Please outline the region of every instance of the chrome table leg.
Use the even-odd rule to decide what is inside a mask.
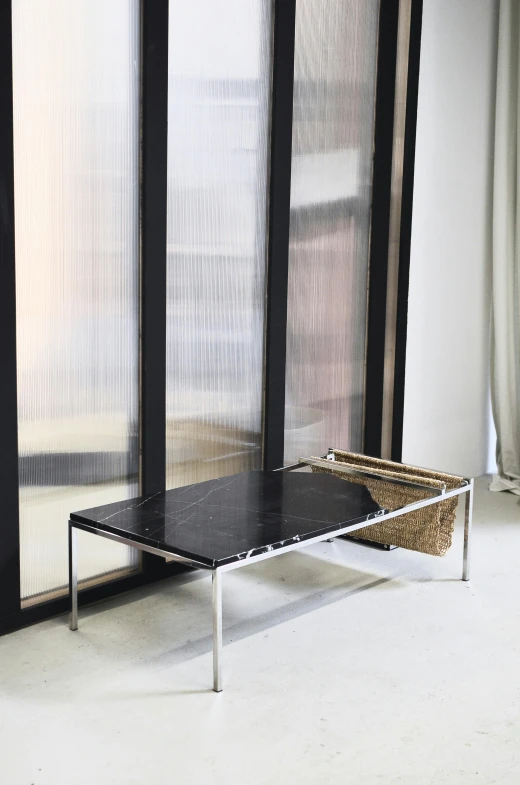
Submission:
[[[70,615],[70,629],[74,631],[78,629],[78,594],[77,571],[77,530],[69,520],[69,534],[68,538],[69,556],[69,592],[71,612]]]
[[[465,511],[464,543],[463,566],[463,572],[462,579],[467,582],[470,578],[471,539],[473,508],[474,482],[472,478],[470,482],[470,487],[466,494]]]
[[[220,570],[216,569],[212,573],[213,614],[213,689],[216,693],[222,691],[223,686],[222,677],[222,576]]]

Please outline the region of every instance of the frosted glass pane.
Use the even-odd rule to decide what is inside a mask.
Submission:
[[[285,462],[291,463],[304,454],[325,452],[329,446],[358,450],[362,445],[366,307],[376,53],[379,0],[298,0],[296,17],[295,70],[289,271],[286,401]]]
[[[168,175],[167,408],[167,488],[260,467],[261,450],[266,214],[271,32],[270,4],[260,0],[172,0],[170,4],[169,43]]]
[[[138,104],[139,0],[13,0],[15,184],[21,565],[21,592],[25,599],[62,592],[68,581],[67,534],[68,512],[134,496],[137,492],[138,448]],[[80,532],[79,549],[79,578],[85,579],[135,567],[134,551]]]

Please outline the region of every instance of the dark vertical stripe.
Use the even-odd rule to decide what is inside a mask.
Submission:
[[[408,303],[410,258],[413,203],[415,153],[421,41],[423,0],[412,0],[406,114],[403,168],[402,203],[401,220],[396,337],[396,343],[392,437],[392,460],[402,461],[402,449],[404,406]]]
[[[273,469],[283,465],[284,451],[286,348],[290,205],[293,103],[295,28],[296,0],[275,0],[273,44],[273,72],[271,142],[267,288],[264,420],[264,468]]]
[[[0,3],[0,219],[0,408],[1,424],[0,455],[0,489],[2,504],[0,519],[0,617],[20,611],[20,567],[18,485],[17,400],[16,355],[16,311],[14,199],[13,122],[13,82],[11,2]]]
[[[167,132],[168,110],[168,24],[169,0],[141,0],[141,252],[141,494],[151,495],[164,490],[166,485],[166,318],[167,296]],[[144,553],[142,557],[143,574],[148,577],[161,577],[166,571],[165,561],[161,557]]]
[[[168,95],[168,0],[142,0],[141,31],[142,46],[141,51],[141,121],[142,125],[141,148],[141,490],[144,495],[152,494],[165,489],[166,473],[166,295],[167,271],[166,248],[167,214],[167,117]]]
[[[369,455],[379,457],[381,452],[383,400],[386,309],[390,213],[395,89],[398,31],[399,0],[381,0],[379,24],[374,141],[373,178],[370,245],[369,293],[368,298],[365,408],[364,425],[364,452]]]

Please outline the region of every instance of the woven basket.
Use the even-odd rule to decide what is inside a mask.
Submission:
[[[312,467],[314,472],[332,474],[348,481],[364,485],[378,504],[386,509],[391,511],[425,498],[427,492],[422,488],[416,488],[385,482],[384,478],[395,478],[418,482],[433,489],[438,489],[445,486],[447,491],[460,487],[464,481],[461,477],[343,451],[334,449],[335,461],[356,469],[378,474],[382,480],[362,477],[334,470],[334,461],[330,462],[331,468]],[[368,527],[357,530],[354,536],[379,543],[396,546],[433,555],[443,556],[451,546],[458,496],[455,496],[444,501]]]

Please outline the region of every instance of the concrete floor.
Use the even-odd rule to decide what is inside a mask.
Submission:
[[[337,540],[224,575],[225,690],[219,696],[211,691],[211,622],[210,579],[195,572],[81,611],[79,632],[69,632],[64,616],[0,638],[0,782],[4,785],[161,785],[165,783],[266,785],[271,784],[470,785],[478,783],[520,784],[520,498],[508,494],[490,494],[484,477],[478,481],[475,511],[473,578],[470,584],[460,582],[462,547],[460,518],[454,546],[444,560],[401,550],[380,552]]]

